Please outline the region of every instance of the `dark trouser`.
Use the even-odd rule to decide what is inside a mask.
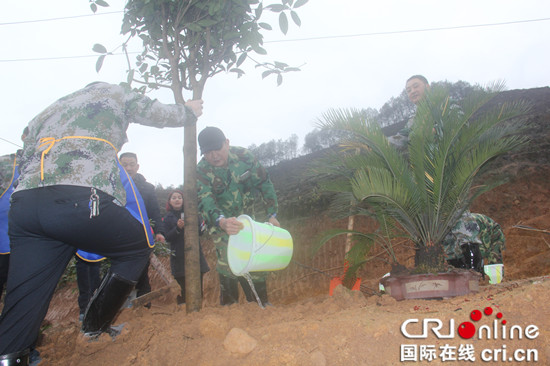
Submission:
[[[9,261],[10,255],[8,254],[3,254],[5,255],[0,255],[0,299],[2,298],[2,294],[4,289],[4,287],[7,281],[9,266]]]
[[[137,290],[136,294],[136,298],[146,294],[151,292],[151,288],[148,274],[150,261],[149,259],[143,271],[140,276],[136,285],[135,288]]]
[[[467,243],[462,245],[461,246],[462,254],[462,258],[449,260],[447,262],[453,266],[459,268],[473,269],[482,274],[484,279],[484,267],[482,255],[480,249],[480,245],[477,243]]]
[[[238,285],[240,283],[248,302],[257,302],[256,298],[248,282],[244,277],[240,276],[237,279],[225,276],[219,273],[220,284],[220,305],[228,305],[238,303],[239,296]],[[265,305],[268,301],[267,294],[266,281],[265,278],[254,280],[253,283],[254,287],[262,304]]]
[[[99,286],[101,282],[100,274],[101,262],[89,262],[76,257],[76,271],[79,294],[78,299],[79,310],[80,314],[84,314],[87,306],[94,292]]]
[[[131,281],[137,281],[150,255],[150,251],[143,227],[126,209],[115,204],[112,197],[102,192],[98,192],[100,197],[100,215],[90,220],[89,202],[90,198],[90,188],[74,186],[51,186],[16,192],[12,195],[9,216],[9,230],[11,254],[5,303],[0,321],[0,355],[20,351],[28,347],[35,341],[57,284],[69,261],[75,253],[76,248],[111,258],[111,272]]]

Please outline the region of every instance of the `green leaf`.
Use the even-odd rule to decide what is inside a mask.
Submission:
[[[202,27],[196,23],[188,23],[187,26],[188,29],[194,32],[201,32],[203,31],[203,27]]]
[[[96,72],[99,72],[102,66],[104,60],[106,56],[107,55],[102,55],[97,59],[96,64]]]
[[[238,68],[233,68],[228,71],[230,72],[237,73],[239,78],[241,76],[246,73],[242,70]]]
[[[96,4],[92,3],[91,5],[90,3],[90,7],[93,13],[96,13],[97,9],[97,8]]]
[[[131,85],[132,82],[134,77],[134,71],[133,69],[129,71],[127,78],[127,83]]]
[[[268,30],[272,30],[272,26],[269,24],[264,22],[260,22],[259,24],[258,22],[258,26],[259,26],[264,29]]]
[[[274,61],[274,64],[275,68],[282,70],[283,70],[289,65],[287,64],[282,62]]]
[[[308,2],[308,0],[297,0],[293,7],[294,9],[298,8],[302,6]]]
[[[202,27],[209,27],[218,23],[220,22],[213,19],[203,19],[199,21],[196,23]]]
[[[243,52],[239,57],[237,61],[236,66],[238,67],[246,60],[247,56],[247,52]]]
[[[262,75],[262,79],[263,79],[271,74],[275,73],[275,71],[271,70],[267,70],[263,72]]]
[[[285,72],[298,71],[300,71],[300,69],[296,67],[287,67],[289,68],[285,68]]]
[[[100,0],[96,0],[95,3],[100,6],[105,7],[109,7],[109,5],[106,1]]]
[[[292,18],[294,22],[297,26],[301,26],[301,21],[298,15],[295,11],[291,11],[290,13]]]
[[[280,86],[282,84],[283,78],[282,74],[278,74],[277,79],[277,86]]]
[[[272,4],[265,7],[265,8],[270,10],[273,12],[281,12],[288,8],[287,6],[280,4]]]
[[[288,19],[285,13],[281,12],[279,16],[279,23],[280,29],[282,32],[285,36],[288,30]]]
[[[129,22],[125,20],[124,19],[121,29],[121,34],[125,35],[127,33],[132,29],[132,24]]]
[[[230,70],[229,71],[229,72],[233,72],[237,74],[237,79],[238,79],[242,76],[244,75],[244,71],[240,69],[232,69]]]
[[[223,35],[223,40],[228,40],[235,39],[240,37],[240,32],[236,31],[230,31],[232,32],[228,32]]]
[[[107,50],[103,45],[95,43],[92,49],[95,52],[105,54],[107,53]]]
[[[143,73],[147,70],[148,66],[148,64],[146,63],[144,63],[140,66],[139,70],[142,74]]]
[[[256,19],[259,19],[261,16],[263,12],[263,5],[260,3],[258,7],[255,9],[255,13]]]
[[[256,44],[251,46],[253,50],[253,51],[261,55],[266,55],[267,53],[267,51],[263,48]]]

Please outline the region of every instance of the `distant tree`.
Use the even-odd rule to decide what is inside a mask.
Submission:
[[[434,87],[443,87],[448,89],[450,98],[457,101],[465,99],[469,95],[474,92],[478,92],[485,89],[478,84],[472,85],[470,83],[460,80],[454,83],[453,83],[446,80],[444,81],[433,82],[431,85]]]
[[[289,160],[294,158],[297,156],[298,152],[298,143],[299,139],[297,135],[296,134],[292,134],[286,143],[285,150],[286,154],[285,155],[285,160]]]
[[[361,114],[367,119],[373,120],[377,119],[379,115],[379,111],[378,110],[374,108],[368,107],[369,108],[364,108],[361,110]]]
[[[305,141],[302,150],[303,153],[307,154],[311,153],[336,145],[340,141],[343,136],[343,132],[339,131],[330,131],[326,129],[320,129],[316,128],[305,136]]]
[[[254,144],[249,146],[248,148],[256,157],[261,164],[265,166],[273,166],[284,160],[289,160],[297,156],[298,136],[294,133],[288,140],[272,140],[266,143],[263,143],[258,146]]]
[[[413,103],[409,101],[407,94],[405,90],[403,90],[398,97],[391,97],[380,109],[378,117],[378,122],[381,127],[392,125],[400,122],[411,117],[414,113],[415,107]]]

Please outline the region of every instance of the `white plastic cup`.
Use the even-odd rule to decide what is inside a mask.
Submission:
[[[503,276],[503,264],[491,264],[489,265],[484,265],[484,270],[485,274],[489,276],[489,283],[492,284],[497,284],[502,282]]]
[[[288,231],[268,223],[260,223],[253,221],[248,215],[241,215],[237,218],[244,226],[238,234],[229,236],[228,247],[228,263],[231,270],[234,275],[240,276],[247,273],[257,271],[273,271],[283,269],[287,267],[292,257],[293,249],[293,242],[291,236]]]

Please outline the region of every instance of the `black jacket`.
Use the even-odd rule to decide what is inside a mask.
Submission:
[[[171,268],[173,276],[176,278],[185,276],[185,272],[184,267],[185,263],[184,254],[184,229],[180,231],[177,227],[177,222],[181,215],[181,211],[168,211],[163,220],[163,224],[165,231],[165,238],[170,244],[171,249],[173,253],[170,258]],[[201,245],[199,241],[200,265],[200,269],[202,273],[208,272],[210,269],[203,253]],[[203,219],[199,216],[199,233],[202,234],[201,225]]]
[[[142,197],[146,208],[147,215],[150,221],[155,234],[164,232],[161,214],[160,213],[160,209],[157,197],[155,191],[155,187],[151,183],[147,182],[145,178],[141,174],[137,173],[133,179],[134,183]]]

